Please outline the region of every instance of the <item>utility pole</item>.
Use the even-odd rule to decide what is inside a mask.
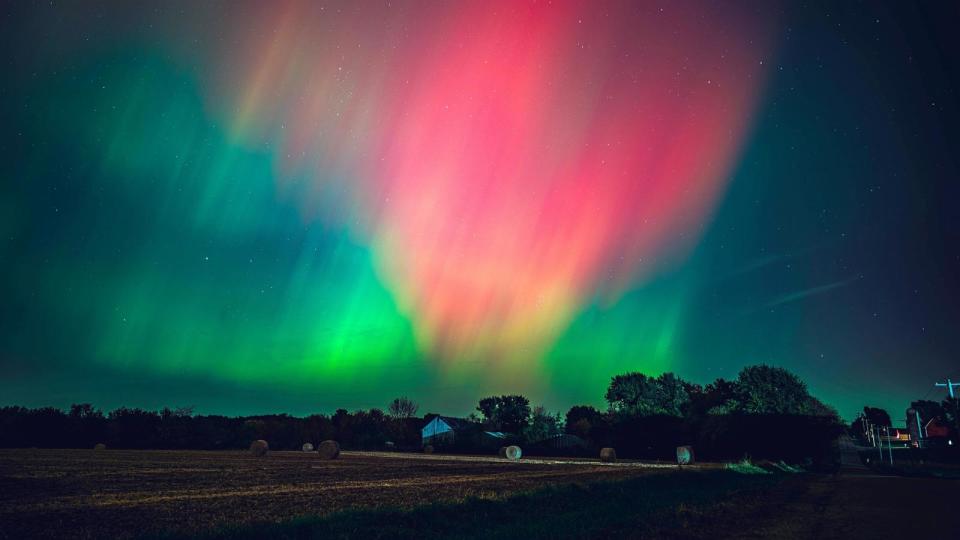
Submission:
[[[888,450],[890,465],[893,466],[892,442],[892,441],[890,437],[890,427],[886,427],[885,430],[886,430],[888,446]]]
[[[882,466],[883,460],[883,453],[882,442],[880,438],[880,426],[874,426],[875,432],[875,442],[879,452],[879,461]]]
[[[917,448],[922,448],[922,442],[924,438],[924,434],[923,429],[921,425],[920,415],[918,410],[914,409],[914,416],[916,421],[917,427]]]
[[[950,378],[947,378],[947,381],[944,383],[939,382],[935,383],[935,387],[947,387],[949,395],[952,400],[955,396],[954,391],[954,387],[960,386],[960,383],[952,382]]]

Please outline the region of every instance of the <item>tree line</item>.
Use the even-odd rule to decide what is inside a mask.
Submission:
[[[480,429],[507,433],[513,440],[530,446],[563,434],[576,436],[584,444],[562,449],[558,452],[591,454],[603,446],[617,447],[618,454],[627,457],[670,459],[678,445],[693,444],[702,458],[735,459],[748,455],[759,458],[800,460],[824,455],[842,427],[837,412],[810,395],[804,383],[795,375],[782,368],[761,365],[744,368],[734,380],[719,379],[704,386],[687,382],[671,372],[652,377],[635,371],[613,377],[605,395],[607,407],[604,412],[590,405],[574,405],[565,414],[549,412],[520,395],[485,396],[466,420]],[[232,417],[194,414],[191,408],[152,410],[122,407],[106,414],[89,404],[76,404],[66,411],[50,407],[31,409],[16,406],[0,408],[0,447],[89,448],[101,442],[112,448],[202,449],[243,449],[254,439],[268,440],[272,449],[299,449],[303,443],[334,439],[347,449],[420,450],[422,427],[436,416],[433,412],[417,417],[418,404],[402,396],[389,403],[385,411],[378,408],[296,417],[285,414]]]
[[[347,411],[341,408],[331,415],[317,414],[301,417],[284,414],[231,417],[216,415],[194,415],[191,408],[173,409],[165,408],[160,411],[121,407],[106,414],[89,404],[74,404],[66,411],[51,407],[32,409],[16,406],[0,407],[0,447],[77,448],[91,448],[100,442],[111,448],[150,449],[193,449],[216,450],[246,448],[252,440],[263,439],[268,441],[272,449],[285,450],[300,449],[305,442],[315,444],[328,439],[338,440],[345,448],[364,449],[383,449],[388,441],[398,448],[419,447],[422,418],[395,416],[378,409]]]
[[[572,407],[565,416],[565,430],[586,440],[593,446],[612,446],[622,455],[650,458],[670,458],[679,445],[693,445],[700,457],[717,460],[736,459],[746,456],[759,459],[780,459],[796,462],[812,460],[828,464],[835,458],[834,442],[844,427],[836,411],[810,394],[804,382],[794,374],[782,368],[762,365],[744,367],[733,381],[720,378],[706,385],[692,384],[669,372],[653,377],[634,372],[613,377],[605,395],[608,407],[605,413],[589,406]]]

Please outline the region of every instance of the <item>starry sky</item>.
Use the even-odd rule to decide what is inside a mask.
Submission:
[[[954,3],[806,2],[370,2],[10,2],[0,8],[0,404],[65,406],[82,400],[104,408],[194,405],[199,413],[331,412],[335,408],[383,407],[394,396],[409,395],[426,411],[465,415],[484,394],[518,392],[557,411],[579,403],[599,404],[612,374],[671,371],[699,384],[734,376],[746,364],[786,366],[849,419],[865,404],[888,408],[897,418],[913,399],[942,396],[931,385],[948,376],[958,379],[960,241],[956,27],[960,13]]]

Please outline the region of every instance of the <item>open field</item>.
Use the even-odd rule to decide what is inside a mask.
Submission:
[[[902,537],[938,534],[941,516],[950,514],[960,481],[879,475],[860,464],[855,447],[846,445],[840,474],[741,474],[708,464],[680,471],[664,464],[622,463],[615,466],[579,459],[533,459],[509,462],[486,456],[450,456],[345,452],[338,461],[322,461],[314,454],[276,451],[263,460],[243,452],[83,450],[0,450],[0,538],[128,538],[132,537],[279,538],[604,538],[797,538],[836,539]]]
[[[313,454],[294,452],[273,452],[265,459],[252,458],[245,452],[85,450],[22,450],[0,450],[0,537],[121,537],[168,532],[193,533],[246,523],[275,522],[307,515],[323,515],[344,509],[375,508],[409,508],[427,503],[456,502],[469,498],[494,499],[547,486],[624,479],[671,470],[675,467],[629,465],[616,467],[589,462],[565,463],[553,459],[511,462],[485,457],[454,457],[344,452],[337,461],[322,461]]]

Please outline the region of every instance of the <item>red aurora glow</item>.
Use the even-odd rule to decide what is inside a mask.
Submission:
[[[246,46],[221,75],[222,93],[229,94],[234,134],[254,145],[266,140],[275,153],[281,193],[298,198],[308,219],[338,219],[374,250],[380,274],[414,324],[423,348],[442,358],[537,359],[587,301],[610,302],[693,247],[730,174],[756,105],[768,40],[757,31],[767,17],[743,5],[675,3],[567,2],[402,2],[389,7],[363,2],[328,5],[292,3],[251,16],[244,35]],[[334,199],[339,212],[324,211]]]

